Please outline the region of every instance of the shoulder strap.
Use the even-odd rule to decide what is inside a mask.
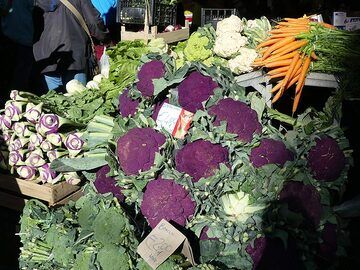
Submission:
[[[84,30],[88,36],[90,40],[93,49],[93,51],[95,47],[93,41],[88,27],[83,17],[79,12],[74,6],[74,5],[67,0],[60,0],[60,2],[66,6],[75,16],[81,26]]]

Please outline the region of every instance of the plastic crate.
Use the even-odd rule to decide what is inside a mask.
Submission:
[[[218,22],[224,19],[225,18],[229,17],[232,15],[237,15],[237,9],[220,9],[206,8],[202,8],[201,11],[201,26],[211,23],[216,30],[217,21]]]
[[[145,0],[118,0],[117,11],[117,22],[124,24],[145,24]],[[150,10],[149,12],[150,16],[149,21],[149,25],[157,25],[161,26],[174,25],[176,24],[176,17],[177,13],[176,6],[172,6],[161,4],[161,0],[150,0]]]

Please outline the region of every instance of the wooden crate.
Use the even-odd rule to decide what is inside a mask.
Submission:
[[[185,28],[171,32],[158,33],[157,26],[153,26],[150,28],[151,27],[145,25],[144,27],[144,31],[142,32],[137,32],[127,31],[125,26],[123,25],[121,28],[121,40],[134,40],[138,39],[147,41],[152,39],[159,38],[163,38],[168,44],[188,39],[190,34],[188,21],[185,21]]]
[[[6,207],[7,203],[19,205],[23,205],[28,198],[35,198],[40,200],[45,201],[51,206],[53,205],[77,191],[80,190],[80,186],[71,185],[65,182],[61,182],[57,184],[53,185],[49,184],[39,184],[35,182],[31,181],[22,180],[10,175],[0,175],[0,188],[1,192],[0,196],[1,204]],[[18,198],[18,202],[14,202],[15,198]],[[4,195],[6,192],[7,196]],[[8,206],[11,208],[11,205]]]

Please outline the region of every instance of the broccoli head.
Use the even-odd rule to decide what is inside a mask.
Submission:
[[[160,152],[160,147],[166,142],[166,137],[162,134],[158,132],[151,128],[133,128],[124,135],[118,139],[117,144],[117,155],[121,169],[128,175],[135,175],[139,173],[139,171],[146,171],[150,169],[154,164],[155,156],[156,153]]]
[[[218,87],[218,84],[214,81],[213,81],[211,77],[202,75],[199,71],[194,71],[184,80],[180,84],[178,87],[178,99],[180,106],[186,110],[194,113],[198,110],[203,108],[202,102],[206,101],[214,92],[214,89]]]
[[[338,144],[335,139],[328,137],[324,137],[316,140],[316,144],[309,152],[307,160],[308,162],[308,166],[314,178],[318,180],[325,181],[333,181],[337,179],[340,175],[345,166],[345,157],[343,152],[340,148]]]
[[[322,208],[320,199],[320,195],[314,186],[310,185],[306,185],[300,182],[290,181],[283,188],[280,194],[280,201],[288,204],[289,210],[299,213],[303,216],[305,224],[314,227],[318,226],[320,222],[322,212]]]
[[[127,90],[126,88],[123,93],[119,96],[119,101],[118,110],[122,117],[126,117],[133,116],[136,112],[139,105],[139,101],[138,100],[134,100],[130,97],[128,96],[129,92],[128,88]]]
[[[259,124],[257,113],[246,104],[242,102],[234,100],[230,98],[227,98],[220,101],[209,109],[209,114],[216,117],[214,124],[219,126],[221,121],[227,121],[227,132],[238,134],[238,139],[245,142],[251,142],[254,133],[260,133],[262,129],[260,122]]]
[[[116,181],[113,177],[108,177],[107,175],[110,171],[110,167],[107,165],[105,165],[96,172],[96,179],[94,183],[95,186],[97,191],[102,194],[110,192],[120,201],[124,201],[124,196],[121,191],[120,187],[116,185]]]
[[[228,150],[224,148],[219,144],[212,144],[211,142],[203,140],[198,140],[191,143],[186,144],[183,148],[179,150],[175,157],[176,167],[178,171],[186,173],[192,177],[194,182],[197,182],[200,178],[204,177],[206,178],[212,176],[219,167],[219,165],[222,163],[228,164]]]
[[[138,73],[138,78],[137,87],[144,97],[149,97],[153,96],[154,90],[153,79],[157,79],[163,77],[165,74],[165,66],[163,62],[158,60],[152,60],[152,61],[145,63],[140,69]]]
[[[290,161],[294,159],[294,155],[291,151],[287,149],[284,143],[280,141],[272,139],[263,139],[258,147],[252,148],[250,155],[250,160],[253,166],[257,168],[261,167],[267,164],[277,164],[282,166],[287,162],[285,161]]]
[[[206,59],[212,56],[212,50],[208,48],[209,46],[210,41],[206,36],[202,36],[200,33],[196,32],[191,35],[186,44],[186,46],[184,50],[184,54],[187,60],[190,61],[201,61]]]
[[[182,226],[186,225],[186,222],[194,213],[196,205],[189,194],[184,188],[184,187],[176,183],[172,180],[166,180],[159,178],[148,183],[146,187],[141,205],[141,212],[146,218],[150,226],[153,228],[163,219],[169,221],[173,221]]]
[[[120,246],[111,245],[107,244],[100,250],[97,256],[97,259],[101,267],[101,269],[106,270],[127,270],[131,269],[131,264],[129,255],[126,252],[125,248],[124,248]]]

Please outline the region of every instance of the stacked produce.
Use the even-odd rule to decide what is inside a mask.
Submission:
[[[176,59],[177,68],[181,67],[185,62],[200,61],[208,66],[217,65],[228,66],[234,74],[239,74],[249,72],[253,70],[252,63],[258,55],[255,48],[258,44],[268,38],[271,26],[267,18],[263,17],[253,20],[240,19],[239,17],[234,15],[224,19],[217,24],[216,30],[210,25],[200,28],[194,33],[190,37],[187,41],[181,42],[173,49],[173,53]]]
[[[80,180],[77,174],[72,172],[68,173],[57,173],[50,168],[51,162],[56,159],[63,156],[74,157],[78,155],[83,149],[84,141],[80,138],[80,134],[76,132],[77,125],[53,113],[40,102],[40,98],[34,95],[27,93],[22,93],[15,90],[10,93],[11,100],[7,101],[3,112],[0,116],[2,146],[1,162],[4,163],[5,153],[7,151],[9,169],[12,173],[16,172],[20,179],[31,181],[54,184],[64,180],[69,183],[74,185],[79,184]],[[39,103],[33,103],[32,100]]]
[[[106,159],[92,160],[93,170],[84,171],[80,165],[82,159],[73,159],[70,163],[62,157],[52,166],[55,170],[62,171],[65,163],[74,170],[82,171],[100,193],[110,192],[131,209],[130,214],[140,231],[139,242],[162,219],[174,222],[185,232],[190,233],[197,262],[210,263],[222,269],[262,269],[270,265],[275,269],[287,269],[294,265],[306,265],[331,264],[343,247],[340,240],[344,235],[340,218],[333,209],[342,193],[351,159],[347,141],[338,123],[338,114],[342,99],[337,96],[330,98],[323,112],[309,110],[295,119],[266,108],[263,100],[254,93],[246,94],[245,90],[237,85],[230,70],[214,66],[208,67],[200,63],[185,64],[181,69],[175,69],[175,60],[166,55],[148,55],[139,69],[136,82],[119,96],[119,114],[100,129],[94,129],[97,119],[90,122],[84,136],[86,143],[108,153]],[[166,131],[158,128],[155,120],[164,103],[181,107],[195,114],[190,130],[183,140],[174,138]],[[290,124],[291,128],[287,130],[273,126],[270,120],[275,120]],[[185,269],[189,267],[177,261],[179,269]]]
[[[254,61],[254,66],[263,67],[268,68],[268,74],[271,79],[279,79],[276,86],[270,91],[275,94],[272,101],[274,103],[281,98],[286,90],[296,84],[294,100],[292,110],[293,114],[297,109],[305,82],[306,76],[310,70],[314,71],[329,72],[340,72],[349,71],[350,62],[360,58],[360,54],[357,49],[360,39],[360,35],[356,33],[350,33],[336,29],[332,26],[325,23],[313,23],[309,17],[296,18],[286,18],[282,21],[278,23],[274,30],[270,31],[271,35],[268,40],[259,44],[257,47],[261,52],[261,57]]]

